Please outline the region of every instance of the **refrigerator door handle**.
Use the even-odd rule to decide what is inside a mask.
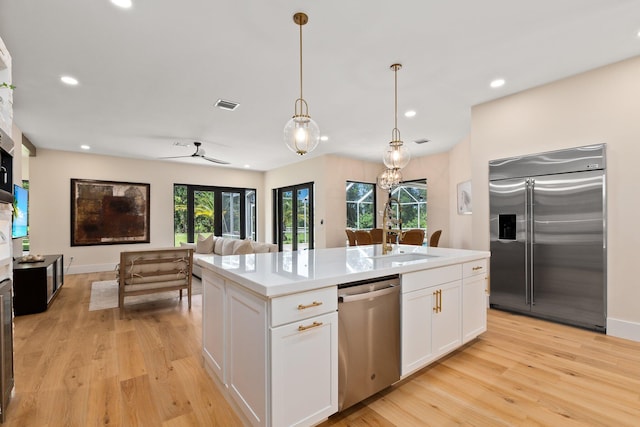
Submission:
[[[526,178],[525,182],[524,201],[524,239],[525,243],[524,247],[525,267],[525,304],[529,306],[529,262],[529,249],[528,245],[529,239],[529,234],[528,230],[529,226],[529,190],[530,180]]]
[[[530,213],[529,234],[528,239],[529,253],[529,257],[528,261],[530,268],[530,287],[529,285],[530,293],[530,301],[531,305],[535,305],[534,283],[534,240],[535,232],[534,228],[535,220],[534,222],[535,215],[534,211],[535,203],[534,197],[535,183],[535,179],[531,179],[529,187]]]

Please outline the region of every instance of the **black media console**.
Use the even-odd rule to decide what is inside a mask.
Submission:
[[[42,312],[46,310],[62,286],[64,278],[63,265],[63,255],[45,255],[43,261],[38,262],[20,263],[18,258],[13,264],[14,312],[15,316]]]

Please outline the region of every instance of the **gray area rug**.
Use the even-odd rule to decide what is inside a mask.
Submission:
[[[109,280],[107,281],[101,281],[93,282],[91,286],[91,293],[90,298],[89,311],[117,308],[118,304],[118,284],[117,280]],[[169,291],[145,295],[125,297],[125,306],[150,302],[168,299],[179,299],[179,291]],[[192,295],[197,295],[202,293],[202,287],[201,280],[194,276],[192,279]],[[183,293],[183,299],[187,299],[186,290]]]

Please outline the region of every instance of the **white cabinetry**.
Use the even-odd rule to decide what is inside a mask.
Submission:
[[[267,426],[267,368],[268,364],[267,353],[267,301],[244,290],[227,281],[226,292],[226,359],[224,376],[226,380],[230,395],[253,426]]]
[[[425,366],[432,361],[453,350],[461,344],[461,288],[462,268],[460,264],[451,266],[403,274],[402,279],[401,360],[401,375],[405,376]]]
[[[334,312],[308,319],[304,322],[296,322],[271,329],[272,378],[271,385],[271,393],[273,397],[272,414],[272,426],[283,426],[312,425],[326,418],[337,411],[337,365],[338,343],[337,312]]]
[[[463,279],[462,300],[463,304],[462,313],[462,334],[463,344],[475,338],[487,330],[487,259],[482,259],[463,264]]]
[[[211,274],[207,274],[202,276],[203,292],[203,357],[208,361],[208,365],[223,384],[227,384],[224,376],[225,368],[224,354],[225,344],[225,289],[224,280],[218,276]]]
[[[437,358],[455,349],[461,345],[461,337],[460,333],[461,327],[461,280],[444,284],[433,288],[436,300],[436,303],[432,309],[432,339],[434,355]]]
[[[242,413],[245,421],[254,426],[273,426],[314,425],[337,411],[338,364],[337,290],[335,286],[268,299],[253,293],[233,282],[205,269],[203,273],[203,356],[206,367],[222,382],[232,400]]]
[[[271,299],[271,389],[272,403],[271,420],[273,426],[305,426],[315,424],[338,411],[338,334],[337,287],[333,286],[312,291]]]

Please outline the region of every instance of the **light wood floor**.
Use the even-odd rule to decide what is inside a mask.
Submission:
[[[236,426],[242,424],[201,366],[201,295],[194,296],[191,312],[177,299],[130,311],[120,320],[117,309],[88,312],[91,281],[112,279],[113,273],[67,276],[61,292],[48,312],[15,318],[15,394],[8,408],[6,426]],[[492,426],[640,426],[640,344],[574,328],[491,310],[489,314],[489,331],[459,351],[421,371],[401,383],[330,419],[321,426],[438,426],[461,425]]]

